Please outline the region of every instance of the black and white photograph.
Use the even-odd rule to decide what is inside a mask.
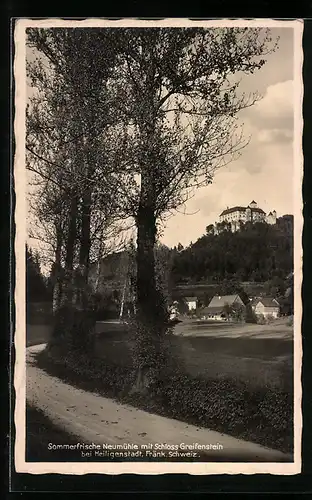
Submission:
[[[248,20],[191,21],[186,19],[140,20],[104,20],[18,19],[14,32],[15,138],[14,178],[16,198],[15,369],[15,460],[17,472],[78,474],[93,473],[181,473],[196,474],[243,473],[299,474],[301,467],[301,300],[302,168],[302,21]]]

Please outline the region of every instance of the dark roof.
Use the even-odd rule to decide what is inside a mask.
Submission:
[[[220,216],[229,214],[234,212],[241,211],[245,211],[250,207],[234,206],[236,207],[229,208],[223,211],[220,215]],[[250,209],[252,212],[265,213],[261,208],[250,208]]]
[[[279,307],[279,304],[277,300],[272,298],[266,297],[259,297],[261,298],[254,299],[253,304],[255,305],[259,303],[260,302],[266,307]]]
[[[250,204],[250,205],[256,203],[255,200],[252,200]]]
[[[239,300],[240,302],[239,295],[237,294],[232,294],[234,295],[215,296],[213,297],[208,306],[208,308],[213,307],[219,307],[223,308],[226,304],[232,305],[236,300]]]
[[[219,306],[214,307],[208,306],[203,309],[202,309],[201,313],[204,314],[219,314],[223,312],[223,306],[221,307],[222,306],[217,307]]]
[[[234,206],[236,207],[229,208],[225,210],[220,214],[221,216],[224,215],[234,212],[239,211],[245,211],[246,209],[246,207],[238,206]]]

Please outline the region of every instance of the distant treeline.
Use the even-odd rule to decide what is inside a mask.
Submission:
[[[293,271],[293,215],[285,215],[277,219],[276,225],[271,225],[264,223],[246,223],[241,230],[233,233],[228,229],[219,234],[213,234],[211,227],[207,227],[207,233],[188,247],[175,253],[172,266],[172,279],[175,284],[207,282],[218,282],[226,280],[236,280],[240,282],[265,282],[276,279],[286,280],[288,275]]]
[[[172,249],[160,244],[155,249],[157,269],[163,291],[169,302],[190,295],[196,295],[202,304],[208,304],[214,294],[240,293],[248,302],[250,296],[270,296],[285,298],[286,292],[292,289],[293,255],[293,216],[285,215],[277,219],[277,225],[269,225],[265,223],[245,224],[240,231],[234,233],[225,229],[222,233],[213,234],[211,226],[207,226],[207,233],[185,249],[180,245]],[[100,286],[97,294],[102,317],[114,317],[119,315],[123,287],[128,269],[121,261],[125,252],[120,252],[104,259],[101,266]],[[52,282],[41,274],[38,254],[26,247],[27,303],[52,302]],[[288,295],[286,300],[288,309],[292,303],[292,297]],[[113,265],[109,266],[112,257],[114,257]]]
[[[51,283],[49,278],[44,277],[41,272],[40,265],[39,253],[33,250],[26,245],[26,296],[27,302],[32,302],[36,303],[47,302],[52,301],[52,288]]]

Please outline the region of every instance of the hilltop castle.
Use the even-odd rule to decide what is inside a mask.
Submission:
[[[276,219],[277,217],[275,209],[267,215],[262,209],[258,207],[256,202],[253,200],[247,207],[237,206],[229,208],[223,210],[219,217],[219,224],[215,224],[217,225],[226,223],[230,225],[231,231],[234,232],[240,229],[241,225],[247,222],[255,223],[256,222],[265,222],[269,224],[276,224]]]

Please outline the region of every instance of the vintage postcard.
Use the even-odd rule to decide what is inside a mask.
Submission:
[[[15,329],[14,404],[16,435],[13,454],[17,472],[79,474],[159,474],[168,473],[207,474],[298,474],[301,470],[301,373],[302,193],[303,162],[302,145],[302,43],[303,21],[245,20],[192,21],[185,19],[141,20],[136,19],[106,20],[16,19],[14,26],[14,157],[16,282],[15,287],[16,325]]]

